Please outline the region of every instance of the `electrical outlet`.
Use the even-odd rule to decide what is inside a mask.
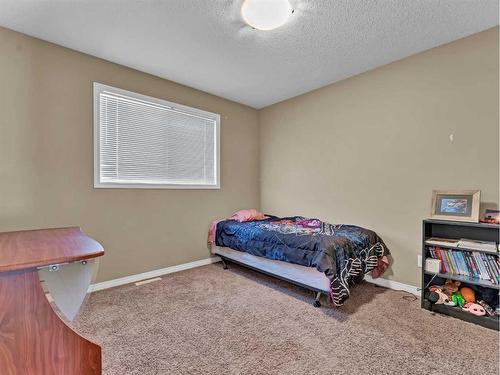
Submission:
[[[417,267],[422,268],[422,257],[421,255],[417,255]]]

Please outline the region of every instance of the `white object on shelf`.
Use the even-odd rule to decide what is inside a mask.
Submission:
[[[433,237],[429,238],[425,241],[426,244],[431,245],[444,246],[457,247],[459,240],[443,238]]]
[[[474,250],[488,251],[493,252],[497,252],[497,245],[495,242],[489,241],[483,241],[467,239],[459,239],[457,247],[462,248]]]
[[[441,264],[441,260],[432,258],[426,258],[425,263],[425,271],[435,273],[439,273],[440,271]]]

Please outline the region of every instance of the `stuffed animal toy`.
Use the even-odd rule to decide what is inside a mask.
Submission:
[[[476,301],[475,293],[472,289],[467,287],[464,287],[460,289],[460,293],[468,303],[475,303]]]
[[[429,289],[430,293],[428,299],[432,302],[436,304],[445,304],[448,299],[448,296],[442,291],[441,287],[437,286],[431,286]]]
[[[463,310],[473,314],[477,316],[484,316],[486,313],[485,309],[480,305],[475,303],[467,303],[463,308]]]
[[[444,304],[447,306],[452,306],[452,307],[456,306],[456,303],[452,300],[454,299],[450,298],[446,297],[448,298],[446,299]]]
[[[460,306],[458,307],[462,308],[465,306],[466,302],[464,298],[460,293],[461,292],[454,292],[451,297],[452,301],[455,303],[455,306]]]
[[[443,292],[449,296],[447,297],[451,297],[453,294],[459,290],[460,282],[460,281],[447,280],[443,289]]]

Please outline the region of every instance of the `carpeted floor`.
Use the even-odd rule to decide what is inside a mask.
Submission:
[[[142,374],[425,374],[451,374],[471,372],[481,374],[497,374],[499,366],[497,332],[420,309],[418,301],[407,301],[403,292],[392,291],[364,283],[352,289],[352,296],[342,309],[313,308],[311,292],[233,265],[225,272],[220,263],[164,276],[163,280],[141,286],[129,285],[92,293],[75,324],[78,331],[102,345],[104,374],[111,375]]]

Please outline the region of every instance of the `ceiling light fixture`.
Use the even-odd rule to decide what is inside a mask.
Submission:
[[[244,0],[241,10],[242,17],[247,24],[256,29],[263,30],[271,30],[282,26],[293,12],[293,10],[288,0]]]

